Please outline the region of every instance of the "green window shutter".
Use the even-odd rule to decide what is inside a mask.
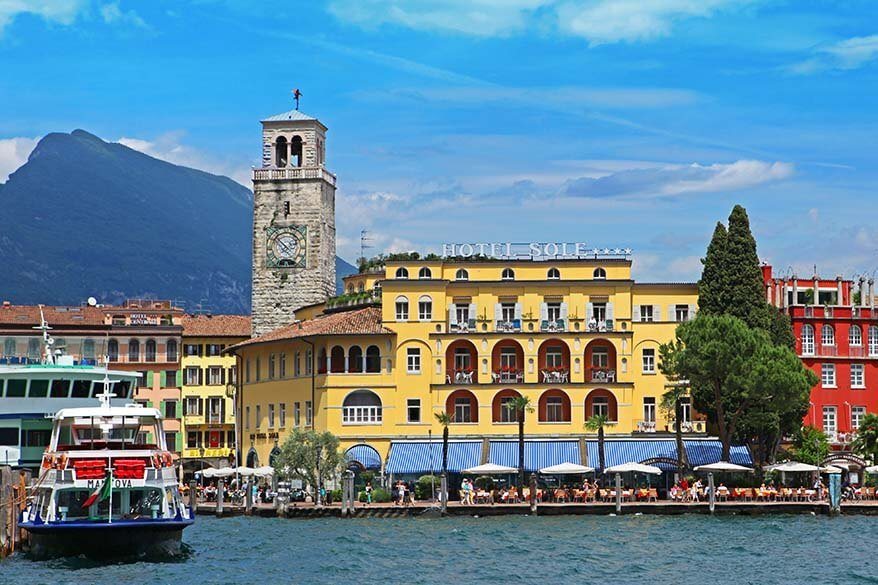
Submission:
[[[163,388],[167,387],[167,372],[162,372],[160,373],[161,379],[161,387]]]
[[[176,371],[176,382],[175,386],[178,387],[182,387],[183,383],[183,373],[182,369]]]
[[[176,403],[176,418],[181,419],[182,419],[183,415],[183,401],[179,399]]]
[[[147,375],[147,386],[151,388],[153,387],[154,379],[154,372],[148,370]]]
[[[147,401],[146,406],[149,408],[153,408],[153,402],[151,401]]]

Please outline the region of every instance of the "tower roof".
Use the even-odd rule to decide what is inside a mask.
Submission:
[[[286,112],[270,116],[262,120],[262,122],[273,122],[296,121],[316,121],[316,118],[310,116],[298,110],[291,110]]]

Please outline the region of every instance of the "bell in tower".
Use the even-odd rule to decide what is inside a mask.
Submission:
[[[253,220],[252,319],[254,336],[293,322],[296,309],[325,301],[335,294],[335,199],[336,177],[325,168],[325,139],[327,128],[317,119],[296,109],[262,119],[263,137],[262,168],[253,169],[254,214]]]

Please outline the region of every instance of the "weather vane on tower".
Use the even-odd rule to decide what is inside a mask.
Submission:
[[[302,94],[298,88],[297,88],[292,91],[292,93],[296,103],[295,109],[299,111],[299,101]]]

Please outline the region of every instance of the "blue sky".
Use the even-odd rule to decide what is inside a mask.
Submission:
[[[82,128],[165,159],[228,175],[244,183],[260,155],[259,118],[291,108],[291,88],[303,90],[302,109],[328,125],[328,167],[339,176],[337,220],[340,253],[351,260],[358,255],[359,229],[370,230],[375,250],[439,250],[444,241],[583,241],[598,247],[633,247],[638,279],[695,279],[713,227],[737,202],[747,206],[762,256],[784,272],[856,275],[878,269],[878,232],[874,216],[878,125],[878,7],[871,1],[647,0],[332,0],[326,2],[0,0],[0,180],[24,161],[35,140],[49,132]]]

